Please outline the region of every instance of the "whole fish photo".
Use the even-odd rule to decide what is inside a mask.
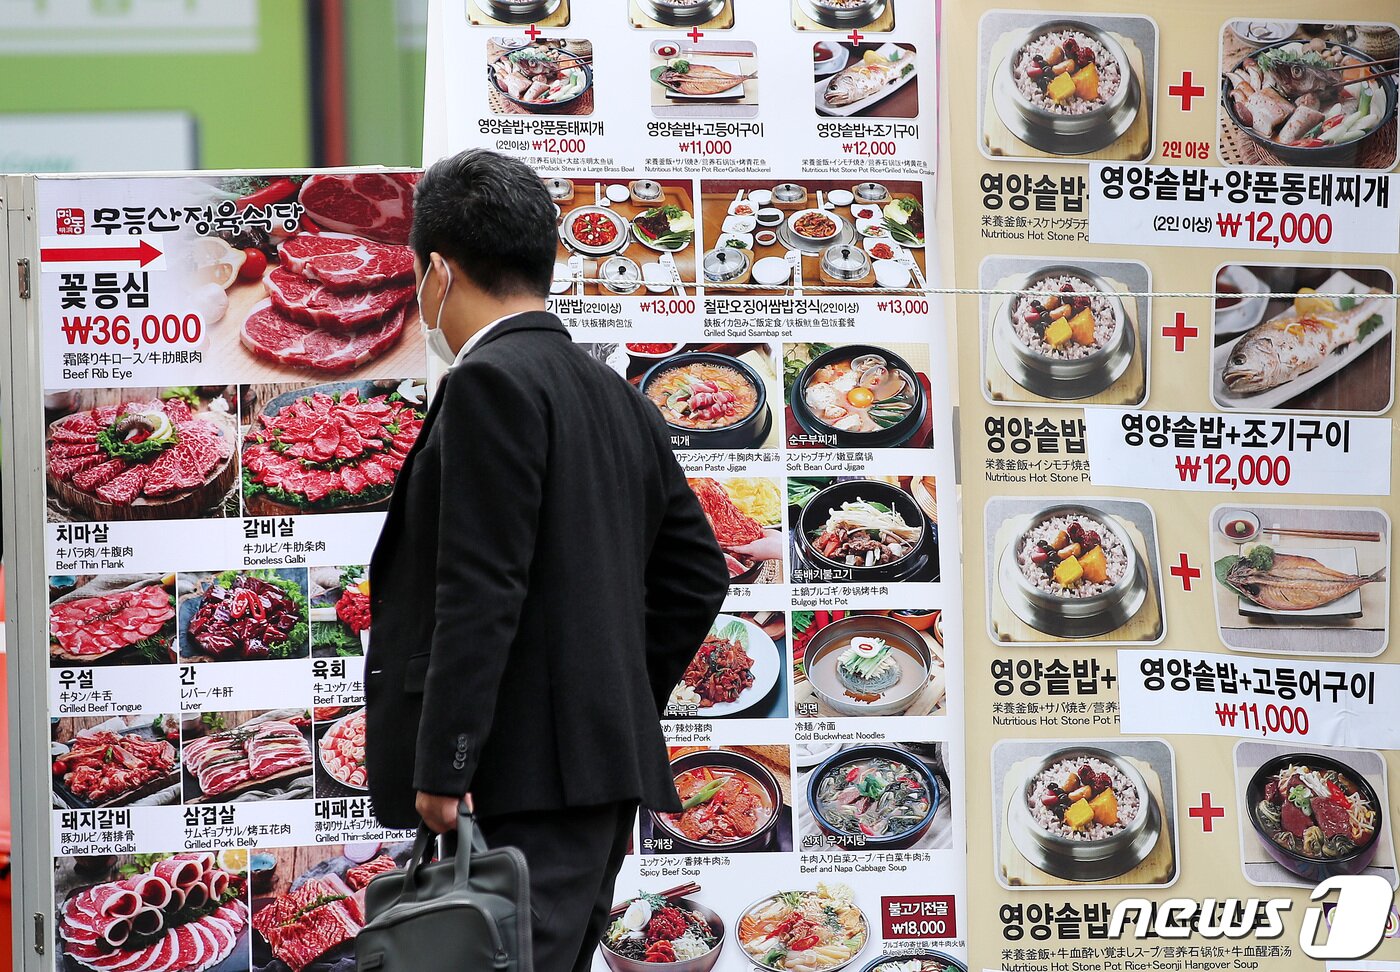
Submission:
[[[1395,305],[1393,276],[1381,267],[1305,266],[1225,264],[1217,269],[1212,288],[1214,292],[1211,394],[1217,407],[1255,412],[1275,410],[1369,414],[1387,411],[1393,398]],[[1271,293],[1293,293],[1293,299],[1256,296]]]

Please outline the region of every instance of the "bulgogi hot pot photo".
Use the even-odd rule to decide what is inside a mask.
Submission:
[[[831,572],[854,581],[912,581],[936,579],[939,573],[936,528],[917,501],[901,488],[883,480],[864,479],[839,481],[814,494],[799,511],[795,531],[796,554],[803,567],[818,576]]]
[[[674,436],[683,439],[685,448],[750,448],[762,445],[772,429],[772,414],[768,404],[766,384],[749,365],[732,356],[713,352],[688,352],[660,361],[649,369],[641,381],[641,390],[658,408]]]
[[[834,437],[836,446],[847,448],[871,448],[896,447],[907,443],[922,427],[928,411],[927,397],[914,369],[902,357],[886,349],[870,345],[847,345],[818,354],[802,371],[790,390],[790,404],[798,424],[809,435]]]
[[[1008,606],[1021,620],[1037,630],[1058,638],[1086,638],[1106,634],[1122,626],[1144,606],[1148,593],[1147,570],[1128,532],[1113,516],[1097,508],[1078,504],[1059,504],[1042,509],[1032,517],[1031,525],[1008,543],[1000,559],[999,584]]]
[[[771,771],[755,760],[731,750],[706,750],[687,753],[672,760],[671,768],[683,809],[679,814],[650,811],[654,835],[669,837],[682,849],[694,853],[761,849],[771,842],[783,811],[783,793]]]

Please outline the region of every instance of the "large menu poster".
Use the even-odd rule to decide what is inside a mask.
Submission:
[[[537,168],[558,205],[559,245],[552,305],[581,345],[652,399],[672,430],[672,444],[728,558],[733,583],[724,610],[673,694],[664,721],[684,813],[642,813],[595,969],[663,967],[675,959],[718,970],[959,969],[965,936],[959,522],[953,478],[952,379],[943,320],[920,289],[940,282],[934,200],[938,92],[935,5],[921,0],[587,0],[454,0],[439,6],[442,85],[428,96],[426,143],[445,153],[479,145],[518,155]]]
[[[1332,3],[1102,5],[960,3],[947,8],[944,31],[967,56],[949,106],[956,283],[959,340],[968,659],[967,764],[979,791],[968,817],[970,965],[994,970],[1286,969],[1322,967],[1332,919],[1362,905],[1309,904],[1312,888],[1331,875],[1368,875],[1381,882],[1379,934],[1396,880],[1393,709],[1391,462],[1397,233],[1395,87],[1397,38],[1393,5]],[[1396,968],[1400,945],[1385,939],[1371,964],[1329,968]]]
[[[368,879],[407,858],[406,834],[382,831],[370,813],[364,770],[363,649],[370,625],[367,564],[398,469],[421,428],[427,402],[408,233],[415,172],[378,172],[38,180],[35,197],[43,444],[42,565],[46,607],[41,638],[21,649],[46,668],[52,898],[29,909],[51,919],[41,950],[64,972],[126,968],[236,972],[348,968]]]

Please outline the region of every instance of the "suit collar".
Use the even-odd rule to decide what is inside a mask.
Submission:
[[[568,330],[556,315],[547,311],[541,310],[519,313],[497,322],[472,350],[475,351],[507,334],[523,331],[554,331],[570,338]]]

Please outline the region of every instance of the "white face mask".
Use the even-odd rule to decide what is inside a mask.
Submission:
[[[422,316],[423,308],[423,288],[428,278],[428,273],[425,273],[417,291],[417,300],[420,312],[420,329],[425,339],[428,349],[448,366],[454,365],[456,356],[449,344],[441,326],[447,295],[453,282],[450,267],[447,270],[447,283],[440,302],[434,327],[429,328]],[[436,266],[430,265],[429,272]]]

